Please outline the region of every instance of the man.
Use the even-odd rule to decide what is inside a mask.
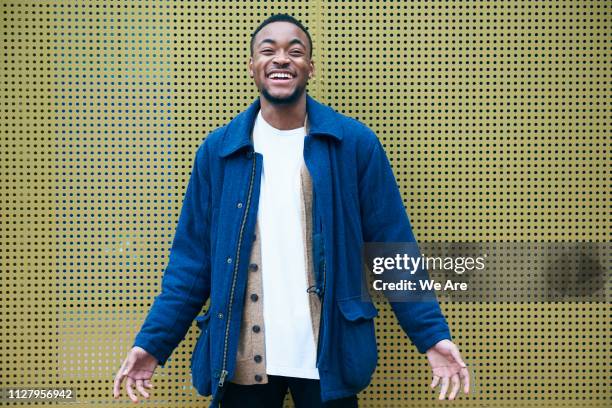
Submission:
[[[267,18],[252,34],[249,72],[259,91],[259,98],[227,125],[212,131],[197,150],[162,287],[130,351],[114,380],[114,398],[118,398],[124,378],[129,397],[137,403],[133,385],[147,399],[155,367],[164,363],[186,334],[194,318],[201,331],[191,361],[193,382],[200,395],[213,395],[212,407],[281,407],[288,388],[297,407],[357,407],[357,394],[369,384],[377,362],[374,321],[377,311],[371,301],[362,301],[361,249],[364,242],[416,242],[388,160],[375,134],[361,123],[317,102],[306,93],[307,82],[314,74],[311,38],[306,28],[295,18],[282,14]],[[445,398],[451,384],[449,399],[455,399],[462,379],[465,393],[469,388],[468,370],[451,338],[448,327],[436,301],[420,302],[390,302],[401,325],[421,353],[426,353],[433,372],[432,388],[441,382],[440,400]],[[210,304],[205,314],[195,317],[210,296]]]

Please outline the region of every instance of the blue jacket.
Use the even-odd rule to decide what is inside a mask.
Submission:
[[[226,125],[211,132],[197,150],[166,269],[163,276],[161,292],[157,295],[133,345],[142,347],[158,359],[162,367],[186,334],[194,319],[201,330],[191,360],[192,380],[200,395],[214,395],[211,407],[216,407],[234,372],[241,323],[249,257],[256,220],[263,156],[254,151],[250,135],[260,104],[258,97],[246,111],[240,113]],[[317,357],[322,401],[355,395],[369,384],[377,363],[377,346],[373,319],[379,314],[372,302],[362,301],[362,247],[364,242],[416,242],[392,169],[381,144],[373,131],[359,121],[337,112],[307,95],[309,131],[304,143],[304,159],[313,181],[313,235],[312,240],[318,292],[323,301]],[[441,339],[452,339],[445,319],[436,300],[424,302],[391,302],[391,306],[401,326],[422,354]],[[211,302],[204,314],[197,316],[209,297]]]

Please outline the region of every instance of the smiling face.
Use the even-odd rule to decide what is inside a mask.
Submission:
[[[254,41],[252,55],[249,61],[249,72],[262,96],[266,98],[271,104],[290,104],[298,100],[304,92],[308,81],[314,72],[314,65],[309,56],[310,48],[307,35],[297,26],[291,23],[282,21],[270,23],[262,28],[257,34]]]

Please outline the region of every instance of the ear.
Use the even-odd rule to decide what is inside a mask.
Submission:
[[[249,75],[252,78],[254,78],[253,67],[253,58],[251,57],[249,57],[248,67]]]
[[[315,67],[314,62],[312,59],[310,62],[310,71],[308,77],[310,80],[315,74]]]

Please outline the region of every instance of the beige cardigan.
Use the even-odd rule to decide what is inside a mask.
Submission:
[[[264,266],[261,261],[261,244],[259,232],[259,224],[256,222],[254,239],[249,261],[247,284],[244,302],[239,344],[236,359],[236,366],[235,375],[230,381],[234,383],[246,385],[267,383],[264,328],[263,319],[263,298],[262,275]],[[302,164],[301,173],[301,193],[302,197],[301,214],[305,258],[308,287],[315,284],[312,256],[311,236],[312,228],[312,181],[306,166]],[[309,299],[310,313],[315,344],[318,344],[319,322],[321,311],[321,303],[317,293],[309,292]]]

